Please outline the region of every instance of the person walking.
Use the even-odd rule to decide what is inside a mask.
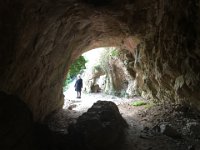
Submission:
[[[75,89],[76,92],[77,90],[77,98],[81,98],[81,91],[83,86],[83,82],[80,75],[79,76],[78,74],[77,79],[75,83],[75,87],[74,85]]]

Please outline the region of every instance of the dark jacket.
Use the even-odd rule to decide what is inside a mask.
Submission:
[[[81,78],[77,80],[75,84],[75,91],[81,91],[83,85],[82,80]]]

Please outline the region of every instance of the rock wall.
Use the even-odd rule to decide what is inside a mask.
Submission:
[[[200,50],[199,43],[200,45],[199,32],[199,2],[195,1],[183,1],[179,2],[165,1],[159,1],[155,6],[155,10],[149,10],[150,20],[153,21],[153,24],[147,23],[150,25],[154,25],[154,27],[150,27],[147,34],[144,39],[144,43],[139,44],[135,53],[135,67],[140,76],[143,80],[142,86],[140,86],[143,95],[150,98],[154,97],[153,98],[158,101],[165,101],[163,102],[173,101],[179,103],[191,104],[200,110],[200,101],[199,97],[200,91],[200,78],[199,74],[200,62]]]
[[[200,31],[199,24],[200,19],[199,0],[187,0],[173,1],[157,0],[153,1],[147,0],[120,0],[102,1],[96,0],[92,1],[86,0],[32,0],[28,1],[20,0],[4,0],[0,2],[0,16],[1,20],[0,27],[0,37],[1,41],[0,46],[1,51],[0,56],[0,90],[18,95],[28,106],[33,113],[35,121],[41,121],[51,112],[62,107],[63,103],[62,85],[69,66],[71,62],[84,52],[96,47],[105,46],[119,46],[130,50],[135,57],[133,69],[137,72],[138,89],[144,96],[155,99],[158,101],[166,101],[185,102],[192,105],[196,108],[200,109],[200,85],[199,79],[200,59],[200,44],[199,39]]]
[[[106,49],[102,49],[102,51],[99,55],[98,61],[97,59],[93,65],[92,63],[93,66],[88,65],[84,71],[82,76],[84,83],[83,91],[87,93],[95,93],[99,92],[116,95],[121,96],[125,96],[126,94],[126,90],[128,87],[129,83],[133,82],[133,78],[130,74],[127,68],[126,63],[127,59],[124,58],[127,53],[131,54],[129,51],[121,50],[118,48],[104,48]]]
[[[13,93],[19,96],[27,104],[34,114],[34,120],[43,120],[46,115],[53,111],[62,107],[64,98],[62,90],[63,82],[68,69],[71,62],[85,51],[90,49],[99,45],[104,46],[121,41],[121,37],[116,39],[116,35],[123,36],[125,34],[122,29],[123,25],[110,14],[109,15],[107,9],[104,15],[104,13],[100,11],[96,11],[94,7],[84,3],[76,1],[62,0],[54,2],[52,1],[33,1],[26,2],[20,1],[1,1],[1,17],[3,21],[0,27],[0,31],[5,34],[1,35],[2,42],[0,47],[3,51],[1,53],[1,62],[0,89],[9,93]],[[113,24],[106,24],[109,20]]]

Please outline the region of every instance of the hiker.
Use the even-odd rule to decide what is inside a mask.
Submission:
[[[77,78],[76,82],[74,88],[75,86],[75,91],[77,91],[77,98],[81,98],[81,89],[82,91],[83,82],[80,75],[78,75]]]

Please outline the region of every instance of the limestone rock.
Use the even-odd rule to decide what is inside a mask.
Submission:
[[[90,93],[96,93],[101,91],[100,85],[103,89],[103,84],[106,82],[102,80],[102,77],[103,75],[105,79],[105,72],[101,69],[103,68],[98,67],[98,69],[94,69],[96,68],[94,65],[93,67],[85,69],[84,73],[83,74],[84,87],[83,88],[85,92]]]
[[[88,150],[92,149],[101,150],[99,149],[109,150],[113,148],[119,144],[118,141],[124,136],[125,128],[127,128],[127,124],[125,120],[121,116],[117,107],[113,102],[103,101],[97,101],[88,111],[78,118],[77,122],[69,128],[69,132],[73,139],[77,141],[75,145],[77,149],[83,149]]]

